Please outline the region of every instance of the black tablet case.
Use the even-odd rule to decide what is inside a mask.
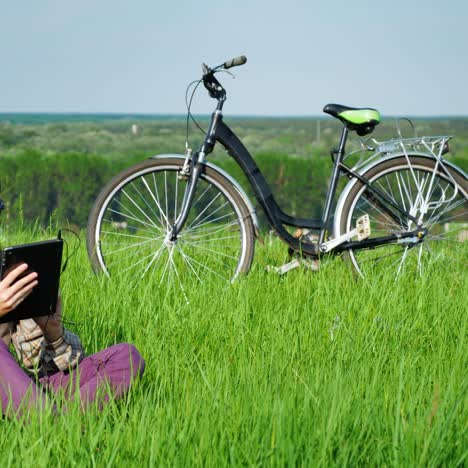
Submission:
[[[38,272],[38,284],[28,296],[12,311],[0,318],[0,323],[14,321],[52,314],[55,312],[58,294],[61,269],[61,265],[63,245],[63,240],[59,239],[50,240],[8,247],[1,251],[1,278],[3,279],[13,267],[22,263],[28,264],[27,274],[33,271]]]

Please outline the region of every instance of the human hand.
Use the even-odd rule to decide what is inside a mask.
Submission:
[[[0,317],[2,317],[17,307],[31,292],[38,283],[37,278],[38,274],[35,272],[30,273],[22,278],[18,279],[28,269],[28,265],[23,263],[12,270],[6,275],[4,279],[0,281]]]
[[[56,309],[54,313],[50,315],[35,317],[34,320],[41,329],[43,333],[45,338],[49,343],[53,343],[63,336],[63,327],[61,318],[62,314],[62,306],[60,294],[59,293],[57,300]]]

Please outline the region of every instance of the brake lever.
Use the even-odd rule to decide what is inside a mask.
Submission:
[[[204,63],[202,63],[202,68],[203,76],[204,78],[206,74],[207,75],[211,73],[212,71],[209,66]]]
[[[236,75],[233,73],[225,69],[220,69],[219,72],[223,72],[229,75],[233,78],[236,78]]]

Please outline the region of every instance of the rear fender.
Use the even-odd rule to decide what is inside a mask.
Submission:
[[[340,223],[339,214],[342,210],[346,199],[350,192],[358,181],[358,179],[354,178],[347,184],[341,194],[336,206],[334,220],[334,236],[336,239],[340,234]],[[356,172],[361,175],[362,175],[379,164],[387,161],[405,156],[405,153],[401,152],[402,153],[396,154],[373,161],[369,164],[361,168]],[[442,164],[448,166],[463,177],[467,178],[467,176],[462,169],[448,161],[444,159]],[[434,160],[434,157],[431,157],[426,154],[422,154],[412,153],[407,156],[413,157],[412,156]]]

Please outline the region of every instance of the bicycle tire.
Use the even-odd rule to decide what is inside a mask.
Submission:
[[[168,157],[147,160],[131,167],[117,175],[105,186],[97,198],[88,219],[87,249],[91,264],[95,272],[113,276],[127,272],[133,278],[148,276],[156,277],[161,285],[168,286],[170,274],[173,278],[178,279],[186,300],[188,290],[195,280],[204,280],[216,276],[232,282],[239,274],[249,272],[254,254],[255,240],[253,221],[249,210],[238,191],[222,174],[207,166],[202,170],[189,216],[175,243],[171,244],[167,236],[179,212],[187,177],[180,175],[185,160]]]
[[[440,166],[435,170],[435,160],[423,156],[411,155],[408,160],[403,156],[384,161],[367,170],[363,176],[393,199],[397,204],[405,209],[412,209],[414,216],[421,219],[424,227],[428,229],[428,233],[420,243],[388,244],[368,250],[348,250],[343,255],[346,260],[350,261],[357,274],[361,277],[387,272],[393,268],[396,278],[405,271],[424,273],[425,269],[434,265],[438,259],[443,261],[444,267],[450,269],[450,265],[466,258],[466,248],[463,244],[467,233],[468,211],[468,182],[464,172],[449,165]],[[366,197],[366,186],[358,180],[349,192],[339,213],[336,213],[338,230],[334,236],[339,236],[353,229],[357,218],[365,213],[369,214],[371,225],[371,238],[387,235],[416,228],[411,221],[402,219],[400,225],[390,218],[374,203]],[[425,214],[421,212],[424,202],[428,208]],[[452,196],[454,201],[449,201]]]

